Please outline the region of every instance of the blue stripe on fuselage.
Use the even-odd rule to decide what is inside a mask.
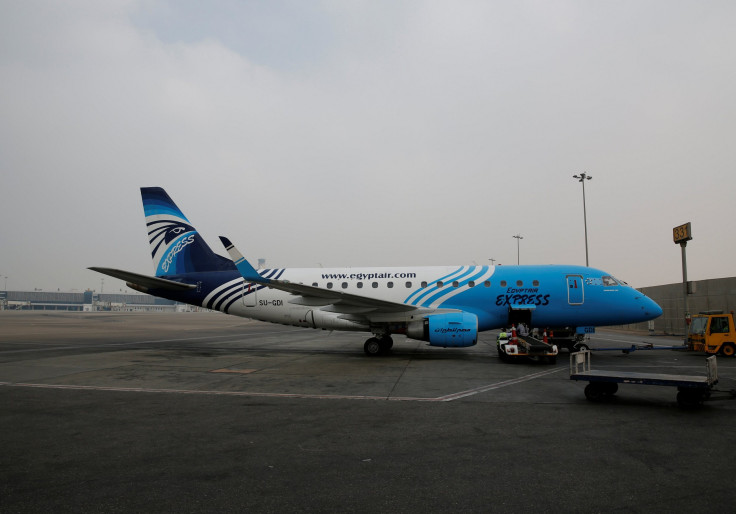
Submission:
[[[413,305],[417,305],[420,300],[427,295],[434,291],[438,290],[437,283],[441,281],[449,280],[457,274],[462,272],[465,267],[461,267],[456,270],[449,274],[448,274],[429,283],[427,287],[419,289],[411,294],[404,302],[406,304]],[[412,300],[410,299],[418,293],[422,293],[420,295]]]
[[[482,266],[479,272],[469,277],[467,275],[475,271],[479,268],[475,267],[471,268],[467,272],[452,280],[458,282],[458,288],[466,286],[470,281],[474,281],[483,276],[488,270],[488,266]],[[445,287],[441,288],[437,294],[435,294],[428,299],[422,302],[422,306],[425,307],[431,306],[434,302],[440,299],[444,296],[453,293],[456,288],[453,286],[445,290]],[[461,293],[458,296],[465,294]],[[442,301],[441,303],[438,305],[442,305]]]

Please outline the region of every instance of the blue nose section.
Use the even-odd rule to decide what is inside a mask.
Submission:
[[[651,310],[653,314],[654,318],[661,316],[663,314],[663,310],[657,303],[650,299],[651,305]]]
[[[661,307],[654,301],[645,295],[641,295],[638,299],[642,310],[641,313],[645,321],[649,320],[654,319],[662,315],[663,311]]]

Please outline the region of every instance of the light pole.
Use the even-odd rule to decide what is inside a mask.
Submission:
[[[692,240],[692,234],[691,223],[689,222],[673,229],[673,241],[681,246],[683,282],[684,311],[685,329],[685,343],[687,343],[687,336],[689,329],[690,316],[689,311],[687,270],[686,251],[687,242]]]
[[[586,211],[585,190],[585,180],[590,180],[593,178],[584,172],[579,175],[573,175],[573,177],[582,183],[584,213],[585,246],[586,252],[586,267],[590,266],[589,265],[588,247],[587,224],[587,215]]]
[[[523,239],[523,237],[519,234],[513,236],[512,237],[517,239],[517,265],[521,264],[520,263],[519,252],[519,244],[521,239]]]

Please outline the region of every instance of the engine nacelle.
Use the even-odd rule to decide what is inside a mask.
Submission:
[[[466,347],[477,344],[478,322],[477,315],[465,312],[454,312],[450,313],[429,315],[422,320],[410,323],[407,328],[407,337],[424,341],[428,341],[431,346],[450,347]]]

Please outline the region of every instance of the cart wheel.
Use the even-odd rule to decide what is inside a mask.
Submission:
[[[699,391],[692,391],[682,390],[677,393],[677,401],[679,406],[684,409],[694,409],[698,407],[703,403],[704,397],[703,393]]]
[[[601,384],[604,394],[608,396],[612,396],[617,392],[618,388],[618,384],[614,382],[609,382]]]
[[[582,351],[589,350],[589,346],[587,344],[583,343],[580,343],[575,345],[575,351]]]
[[[603,400],[606,396],[604,388],[600,384],[596,384],[591,382],[585,388],[584,393],[586,397],[589,401],[597,402]]]
[[[733,357],[736,353],[736,347],[731,343],[724,343],[721,348],[721,354],[724,356],[729,357]]]

